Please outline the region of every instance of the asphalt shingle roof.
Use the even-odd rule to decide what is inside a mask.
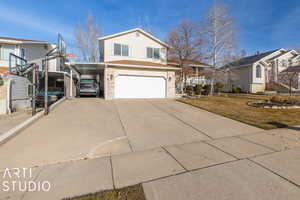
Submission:
[[[234,67],[244,66],[252,64],[269,55],[277,51],[278,49],[274,50],[273,50],[262,53],[255,55],[242,58],[236,61],[230,63],[224,66],[224,68],[231,67],[229,68]]]

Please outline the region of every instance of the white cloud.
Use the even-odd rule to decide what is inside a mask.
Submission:
[[[73,31],[72,27],[60,23],[50,19],[46,19],[45,16],[32,15],[32,14],[28,12],[29,11],[25,12],[23,10],[13,7],[1,4],[0,5],[0,20],[2,20],[18,25],[32,29],[55,36],[59,33],[61,33],[66,40],[72,40],[73,35]]]

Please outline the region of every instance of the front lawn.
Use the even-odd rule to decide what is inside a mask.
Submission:
[[[145,198],[142,186],[140,185],[135,185],[137,186],[133,186],[120,189],[106,191],[95,194],[92,194],[80,197],[70,199],[73,200],[145,200]]]
[[[227,96],[213,96],[203,97],[195,99],[179,99],[178,101],[192,105],[217,114],[246,123],[252,125],[265,129],[270,129],[288,126],[296,125],[300,125],[300,109],[271,109],[257,108],[246,105],[248,101],[264,100],[270,98],[270,96],[262,95],[229,95]]]

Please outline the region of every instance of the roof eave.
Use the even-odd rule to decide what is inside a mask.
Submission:
[[[154,66],[140,65],[124,64],[118,64],[108,63],[104,63],[108,66],[117,67],[121,67],[136,68],[152,69],[170,70],[181,70],[181,68],[174,67],[164,66]]]
[[[100,65],[104,66],[119,67],[136,68],[153,69],[170,70],[181,70],[181,69],[176,67],[162,66],[152,66],[140,65],[124,64],[110,63],[100,62],[96,63],[80,62],[66,62],[66,65],[70,66],[79,65]]]
[[[47,42],[40,42],[28,41],[24,41],[10,40],[1,40],[0,38],[0,43],[11,44],[50,44]]]

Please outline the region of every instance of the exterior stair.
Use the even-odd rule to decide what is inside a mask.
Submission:
[[[282,83],[271,81],[273,82],[266,83],[266,90],[269,91],[277,91],[283,93],[288,93],[289,91],[289,86],[286,85]],[[292,91],[295,92],[298,90],[292,87]]]

